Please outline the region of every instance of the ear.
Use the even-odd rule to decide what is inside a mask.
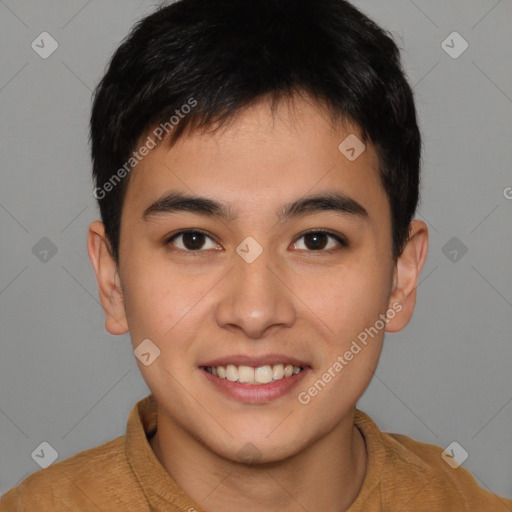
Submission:
[[[427,256],[428,248],[428,228],[424,222],[418,220],[414,220],[410,223],[409,230],[409,238],[402,252],[398,258],[394,269],[393,288],[389,301],[388,307],[398,313],[389,318],[386,329],[389,332],[397,332],[404,328],[409,322],[414,311],[416,300],[416,292],[420,273],[424,265]]]
[[[89,225],[87,246],[90,259],[96,275],[99,290],[100,300],[106,316],[105,323],[105,328],[110,334],[117,335],[125,334],[129,329],[126,317],[123,295],[121,287],[117,265],[113,257],[108,240],[105,235],[105,231],[103,223],[99,221],[94,221]]]

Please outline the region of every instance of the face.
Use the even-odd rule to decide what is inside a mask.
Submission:
[[[238,460],[247,442],[255,446],[261,460],[278,460],[305,449],[352,415],[357,401],[371,380],[381,351],[384,332],[401,308],[396,299],[396,267],[392,258],[390,208],[379,178],[377,154],[371,144],[353,161],[337,148],[350,133],[361,138],[356,127],[333,126],[316,103],[297,97],[292,105],[281,103],[274,116],[263,101],[243,112],[227,127],[214,133],[194,133],[181,138],[173,148],[160,144],[133,169],[122,212],[119,275],[123,304],[116,322],[130,330],[134,350],[148,338],[151,365],[136,361],[168,424],[227,459]]]

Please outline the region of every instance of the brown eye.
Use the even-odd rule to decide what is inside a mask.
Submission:
[[[168,243],[173,245],[178,249],[183,251],[194,252],[203,251],[207,249],[218,249],[219,247],[217,243],[210,237],[201,231],[195,230],[189,230],[187,231],[183,231],[171,237],[168,241]]]
[[[346,247],[347,243],[342,237],[329,232],[321,231],[310,231],[300,236],[294,244],[295,249],[311,251],[322,251],[336,248],[336,246]],[[300,240],[304,240],[301,243]]]
[[[329,237],[324,233],[309,233],[304,236],[305,245],[308,250],[320,250],[325,248],[328,242]]]
[[[182,235],[182,241],[185,248],[189,250],[200,250],[203,245],[205,241],[205,235],[201,233],[193,232],[189,232]]]

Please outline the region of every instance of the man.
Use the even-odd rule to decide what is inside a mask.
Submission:
[[[385,332],[404,329],[414,312],[418,279],[427,255],[428,235],[425,223],[413,219],[418,199],[420,139],[412,93],[404,77],[395,43],[377,26],[348,3],[340,0],[181,0],[141,20],[117,51],[95,94],[91,123],[95,192],[103,218],[89,227],[88,248],[110,334],[130,333],[139,368],[152,394],[132,409],[126,435],[33,474],[3,498],[1,510],[245,511],[503,511],[512,510],[512,503],[481,489],[466,469],[452,469],[441,457],[442,449],[383,432],[355,406],[371,380],[381,352]]]

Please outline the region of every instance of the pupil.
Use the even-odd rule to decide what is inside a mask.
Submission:
[[[327,235],[323,233],[313,233],[311,234],[307,234],[305,238],[305,243],[309,250],[316,250],[323,249],[326,245],[326,241]]]
[[[190,250],[197,250],[201,248],[204,242],[205,235],[201,233],[195,232],[189,232],[184,234],[183,235],[183,243],[186,248]]]

